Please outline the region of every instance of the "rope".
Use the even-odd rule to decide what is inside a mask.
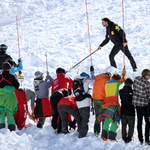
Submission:
[[[89,43],[90,50],[91,62],[91,67],[92,65],[92,61],[91,48],[90,35],[89,25],[88,16],[87,4],[87,0],[85,0],[86,10],[87,22],[88,31]]]
[[[123,42],[124,44],[125,39],[124,38],[124,0],[122,0],[122,13],[123,27]],[[123,56],[123,61],[125,67],[125,48],[123,44],[123,53],[124,53]]]

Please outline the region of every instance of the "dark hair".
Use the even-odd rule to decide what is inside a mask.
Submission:
[[[150,75],[150,70],[148,69],[144,69],[142,72],[142,76],[144,77],[148,75]]]
[[[110,23],[110,19],[106,17],[101,20],[109,23],[108,24]]]
[[[66,72],[62,67],[61,69],[60,67],[56,69],[56,73],[62,73],[66,74]]]
[[[9,62],[13,67],[14,65],[14,61],[12,59],[9,59],[5,60],[5,62]]]
[[[130,84],[134,84],[133,83],[132,79],[128,78],[125,80],[125,84],[132,85]]]
[[[117,80],[121,79],[121,75],[117,73],[113,74],[112,78],[116,80]]]

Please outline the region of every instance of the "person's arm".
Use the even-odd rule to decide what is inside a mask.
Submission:
[[[109,41],[110,39],[108,34],[106,30],[106,34],[105,39],[99,46],[102,47],[106,45]]]

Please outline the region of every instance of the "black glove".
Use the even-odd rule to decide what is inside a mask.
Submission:
[[[90,72],[94,71],[94,67],[92,66],[90,66]]]
[[[71,95],[72,94],[71,89],[68,89],[68,95]]]
[[[22,62],[21,57],[20,59],[19,57],[18,62]]]
[[[70,130],[69,128],[70,131],[72,127],[75,131],[75,128],[78,127],[74,124],[77,124],[73,121],[71,121],[68,125],[70,126]]]

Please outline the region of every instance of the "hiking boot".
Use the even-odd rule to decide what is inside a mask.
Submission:
[[[14,124],[10,124],[9,123],[8,128],[10,131],[15,131],[16,127]]]
[[[111,131],[109,133],[109,139],[114,140],[112,141],[116,141],[116,136],[117,134],[115,132]]]
[[[4,123],[0,123],[0,129],[5,128],[5,124]]]
[[[133,68],[133,72],[137,72],[137,68]]]

